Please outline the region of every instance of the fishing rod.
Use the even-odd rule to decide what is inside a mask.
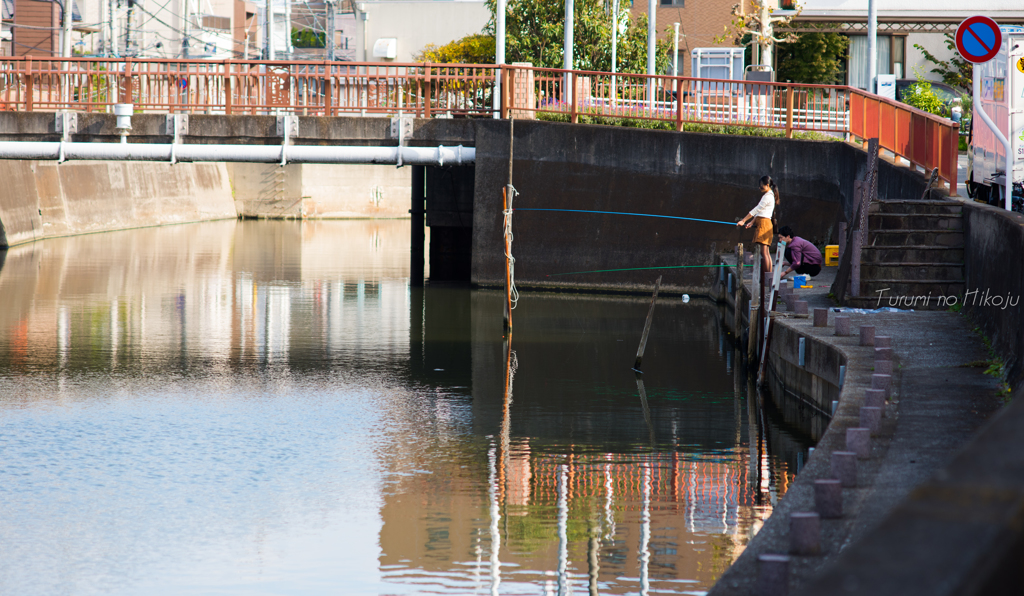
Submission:
[[[585,213],[598,214],[624,215],[661,218],[702,222],[736,226],[736,222],[729,222],[714,220],[674,216],[651,214],[589,210],[567,209],[541,208],[515,208],[515,211],[536,211],[559,212]]]
[[[546,277],[592,273],[619,272],[626,271],[654,270],[669,269],[696,268],[720,268],[730,266],[725,264],[719,264],[715,265],[700,265],[678,266],[647,267],[637,268],[630,268],[581,271],[561,273],[547,274]]]

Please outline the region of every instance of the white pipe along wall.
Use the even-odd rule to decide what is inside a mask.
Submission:
[[[293,163],[411,165],[461,165],[475,162],[475,148],[459,146],[449,147],[372,147],[350,146],[169,144],[119,143],[29,142],[9,141],[0,143],[0,159],[41,160],[89,160],[213,162]]]

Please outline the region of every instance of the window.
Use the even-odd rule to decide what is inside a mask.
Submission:
[[[660,6],[666,6],[685,7],[685,0],[660,0]]]
[[[878,35],[877,40],[877,74],[894,74],[898,79],[905,78],[905,44],[906,38],[901,36]],[[851,36],[848,65],[848,84],[862,89],[867,89],[867,37],[863,35]]]

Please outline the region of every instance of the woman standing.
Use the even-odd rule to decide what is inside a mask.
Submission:
[[[765,265],[765,271],[772,272],[773,265],[769,253],[769,246],[773,239],[773,233],[772,218],[775,208],[779,203],[779,197],[777,187],[771,177],[766,175],[759,180],[759,188],[762,196],[757,206],[738,222],[736,226],[743,226],[747,228],[754,228],[753,243],[759,245]]]

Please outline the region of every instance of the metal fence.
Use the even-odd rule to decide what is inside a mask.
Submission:
[[[484,65],[352,63],[320,61],[228,61],[91,58],[50,59],[7,57],[0,59],[0,110],[43,111],[66,110],[107,112],[117,103],[132,103],[137,112],[229,114],[370,115],[407,115],[419,117],[469,117],[562,118],[576,122],[582,117],[598,123],[625,120],[661,121],[681,130],[688,125],[721,125],[778,129],[790,137],[794,131],[815,131],[861,139],[878,137],[882,149],[920,169],[936,168],[955,193],[958,127],[950,121],[851,87],[710,79],[550,69],[519,65]]]

